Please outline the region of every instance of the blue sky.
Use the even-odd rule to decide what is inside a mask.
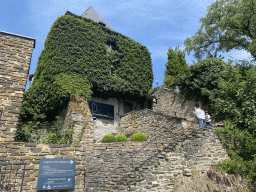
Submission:
[[[4,31],[17,34],[31,37],[36,39],[36,46],[33,52],[29,74],[35,73],[38,59],[44,47],[44,43],[51,26],[56,19],[69,11],[77,15],[82,15],[91,5],[108,24],[116,31],[146,46],[151,54],[154,78],[153,87],[156,87],[156,78],[158,78],[158,86],[163,84],[165,65],[167,61],[167,52],[170,45],[173,49],[179,45],[181,50],[185,50],[184,41],[187,37],[193,36],[197,32],[201,25],[199,21],[201,17],[205,16],[207,12],[207,7],[215,0],[129,0],[46,0],[0,0],[0,31]],[[238,60],[243,59],[248,59],[252,56],[248,52],[239,50],[233,50],[228,53],[221,54],[227,63],[229,55]],[[189,66],[193,64],[192,60],[197,61],[193,56],[193,52],[185,57]],[[29,86],[29,83],[27,83],[26,90]]]

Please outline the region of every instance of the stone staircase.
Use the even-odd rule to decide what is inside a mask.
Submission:
[[[101,186],[100,190],[95,187],[91,190],[86,191],[111,191],[115,192],[124,191],[155,191],[159,192],[168,191],[173,191],[176,185],[182,177],[190,177],[194,171],[199,170],[202,172],[206,171],[212,164],[228,158],[227,154],[215,133],[214,130],[216,126],[222,126],[222,123],[217,123],[210,127],[199,129],[199,125],[195,122],[194,126],[183,129],[178,128],[179,132],[175,128],[171,129],[169,128],[163,131],[165,138],[160,138],[157,142],[157,149],[154,142],[149,140],[150,148],[144,150],[158,150],[157,155],[153,155],[147,160],[141,156],[140,160],[140,153],[134,159],[134,163],[126,162],[118,168],[116,172],[110,174],[103,186],[103,183],[99,183]],[[118,170],[128,170],[127,168],[131,169],[122,173]],[[119,159],[117,166],[124,160]],[[116,166],[112,165],[112,171]],[[140,150],[142,146],[136,149]],[[142,154],[146,152],[143,150]]]
[[[176,149],[170,152],[169,153],[169,149],[163,149],[160,155],[159,154],[155,164],[145,170],[143,176],[138,176],[136,185],[131,184],[125,191],[158,192],[174,191],[181,178],[186,177],[190,177],[194,173],[199,171],[203,173],[209,168],[211,164],[215,163],[221,160],[227,159],[228,157],[220,142],[214,133],[214,129],[217,127],[223,126],[223,124],[219,122],[214,124],[210,127],[202,129],[197,129],[194,127],[189,128],[185,135],[189,138],[186,140],[178,142]],[[219,155],[215,156],[211,155],[212,151],[207,149],[205,150],[202,148],[208,147],[206,146],[215,141],[214,149],[218,150],[218,152],[223,152]],[[192,154],[186,153],[188,154],[185,158],[184,153],[189,150],[193,153]],[[191,135],[198,135],[198,138],[189,137]],[[185,146],[186,144],[191,146]],[[164,159],[168,157],[168,160]],[[199,143],[201,138],[201,143]],[[182,148],[182,143],[184,145]]]

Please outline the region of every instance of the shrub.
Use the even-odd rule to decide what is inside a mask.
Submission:
[[[222,59],[218,58],[211,58],[209,59],[204,59],[190,66],[188,71],[187,71],[186,75],[178,79],[177,80],[177,86],[182,87],[181,92],[181,93],[187,101],[188,100],[192,99],[196,100],[201,101],[206,105],[210,106],[209,110],[214,113],[215,109],[211,105],[217,103],[211,99],[211,98],[215,97],[219,89],[219,84],[220,80],[225,80],[229,78],[227,77],[224,78],[224,73],[228,71],[228,64],[223,61]]]
[[[147,138],[145,134],[141,133],[136,133],[131,136],[131,141],[147,141]]]
[[[67,125],[68,129],[64,131],[63,130],[63,121],[60,121],[58,116],[56,116],[54,121],[50,122],[45,121],[47,122],[33,121],[23,122],[19,119],[17,132],[16,134],[15,141],[22,142],[44,143],[45,144],[69,144],[73,142],[72,138],[73,132],[73,128],[75,124],[75,122],[70,118]],[[47,132],[47,127],[51,129]]]
[[[220,140],[222,140],[223,145],[228,148],[229,154],[230,159],[222,162],[217,162],[219,163],[215,166],[219,169],[228,173],[235,174],[237,173],[241,175],[246,174],[249,182],[255,182],[256,178],[256,173],[255,175],[256,169],[256,139],[255,141],[256,136],[255,133],[250,133],[249,130],[243,129],[234,124],[233,120],[228,119],[224,123],[224,128],[216,128],[216,132]]]
[[[123,135],[119,135],[114,138],[116,138],[116,142],[119,142],[128,141],[127,137]]]
[[[116,140],[115,136],[111,134],[108,134],[104,136],[102,140],[103,143],[112,142],[116,142]]]

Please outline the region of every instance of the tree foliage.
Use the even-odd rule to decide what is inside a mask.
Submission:
[[[223,51],[228,52],[232,49],[245,50],[250,52],[252,56],[256,59],[256,42],[255,38],[256,22],[256,0],[218,0],[207,8],[208,11],[205,17],[200,18],[201,26],[194,36],[187,38],[184,42],[185,46],[186,46],[185,50],[188,54],[192,51],[194,51],[194,56],[198,59],[202,59],[205,55],[209,58],[213,57],[217,57],[217,53]],[[210,52],[215,51],[213,54]]]
[[[216,165],[219,169],[229,173],[237,173],[242,175],[246,174],[249,181],[256,182],[256,133],[255,135],[256,127],[256,71],[251,70],[256,68],[247,61],[240,60],[233,65],[234,60],[230,59],[227,65],[221,58],[213,58],[209,59],[203,59],[191,66],[185,76],[179,79],[178,84],[181,88],[181,92],[186,99],[193,99],[209,105],[211,115],[215,121],[217,114],[221,116],[221,120],[225,120],[223,128],[217,128],[216,131],[220,139],[228,151],[230,159],[220,162]]]
[[[168,56],[168,60],[165,66],[166,66],[164,82],[165,87],[166,86],[168,86],[174,83],[179,77],[184,76],[188,68],[188,66],[185,59],[185,54],[179,48],[179,46],[174,50],[170,47],[167,54]]]
[[[255,133],[251,133],[246,129],[242,129],[234,124],[232,119],[229,119],[224,122],[224,128],[217,128],[216,131],[220,139],[224,145],[228,150],[230,158],[222,162],[218,162],[217,167],[221,170],[233,174],[237,174],[237,173],[242,175],[246,174],[249,182],[255,183],[256,179],[256,137]]]
[[[221,80],[219,86],[219,90],[218,97],[216,101],[215,105],[217,112],[222,112],[225,118],[232,119],[233,124],[238,127],[242,128],[242,130],[247,130],[252,134],[256,128],[256,72],[250,71],[250,67],[246,68],[240,65],[236,65],[235,67],[231,67],[224,75],[225,81]]]
[[[214,98],[217,93],[220,80],[224,78],[224,74],[227,69],[228,65],[228,64],[223,61],[222,59],[218,58],[212,58],[210,59],[205,59],[201,60],[193,65],[191,65],[188,71],[185,76],[184,76],[177,81],[177,85],[181,86],[181,90],[183,95],[186,99],[193,99],[198,101],[202,101],[205,104],[207,104],[211,106],[212,100],[209,98]]]

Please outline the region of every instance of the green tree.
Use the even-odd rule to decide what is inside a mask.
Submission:
[[[228,64],[223,61],[222,59],[218,58],[211,58],[209,59],[205,59],[201,60],[193,65],[190,66],[188,71],[185,76],[181,77],[177,82],[177,85],[181,87],[181,89],[183,96],[187,99],[192,99],[196,100],[201,101],[205,104],[211,104],[212,101],[216,96],[218,92],[219,80],[223,79],[223,75],[226,71],[228,68]],[[210,108],[212,113],[215,109]]]
[[[234,66],[229,66],[224,75],[224,79],[227,75],[226,81],[220,80],[218,96],[215,101],[215,105],[217,113],[221,112],[226,119],[224,124],[224,128],[220,128],[216,129],[219,139],[223,142],[224,146],[228,148],[230,159],[218,163],[217,167],[222,170],[229,173],[238,173],[242,175],[246,174],[249,182],[250,181],[256,182],[256,136],[255,132],[256,128],[256,72],[251,70],[250,66],[246,66],[242,61],[242,64],[237,64]]]
[[[224,75],[225,81],[221,80],[219,86],[219,93],[215,105],[217,112],[222,112],[225,117],[231,119],[234,124],[242,129],[247,129],[251,134],[256,128],[256,73],[248,69],[246,70],[244,66],[237,65],[229,69]]]
[[[188,68],[188,66],[185,59],[185,54],[179,48],[179,46],[174,50],[170,47],[167,54],[168,56],[168,60],[165,66],[166,66],[164,82],[165,87],[166,86],[168,86],[174,83],[179,77],[184,76]]]
[[[223,51],[228,52],[232,49],[242,49],[250,52],[254,59],[256,59],[256,37],[255,39],[256,21],[255,17],[256,9],[256,0],[218,0],[207,8],[208,11],[205,17],[200,18],[201,26],[194,36],[187,38],[184,42],[186,47],[185,52],[189,54],[192,51],[194,51],[194,56],[198,59],[202,59],[206,54],[208,58],[217,57],[217,52]],[[210,52],[215,50],[214,55]]]

